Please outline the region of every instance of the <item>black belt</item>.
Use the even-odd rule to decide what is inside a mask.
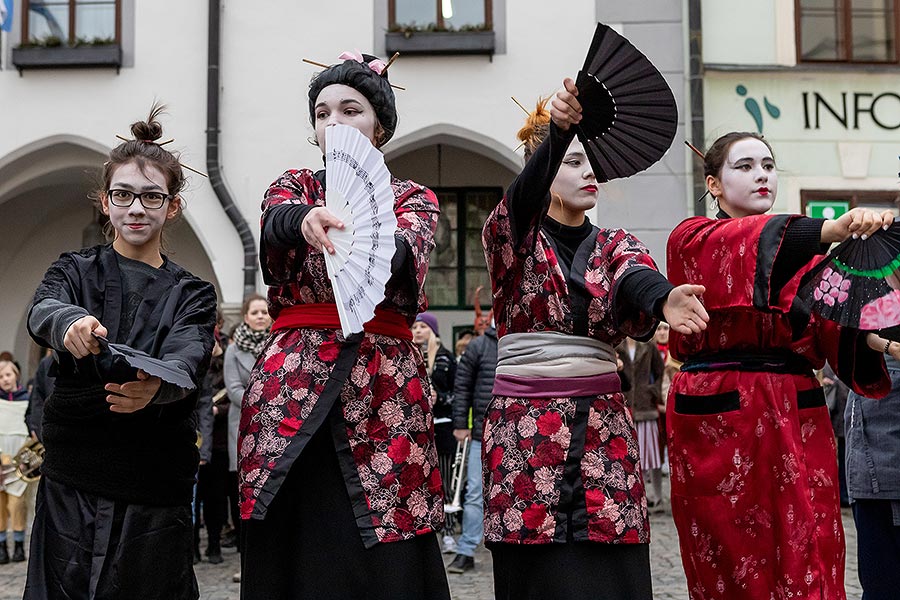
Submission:
[[[690,372],[730,370],[752,372],[769,372],[783,374],[812,375],[813,367],[807,360],[793,353],[775,353],[771,354],[726,351],[716,353],[691,357],[687,359],[681,368],[681,371]]]

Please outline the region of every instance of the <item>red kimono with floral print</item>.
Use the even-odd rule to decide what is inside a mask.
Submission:
[[[239,439],[241,510],[243,519],[262,519],[295,459],[332,409],[341,409],[344,427],[332,425],[332,434],[362,539],[367,548],[379,542],[392,542],[439,529],[443,523],[443,495],[433,436],[433,423],[426,371],[420,351],[409,341],[365,332],[346,380],[335,383],[331,376],[345,340],[340,330],[304,329],[277,330],[269,340],[249,379],[243,403]],[[426,308],[423,286],[439,211],[434,193],[420,185],[394,178],[392,182],[398,226],[396,235],[405,244],[409,273],[395,273],[386,287],[386,298],[378,307],[398,312],[412,324],[416,314]],[[275,319],[284,308],[300,304],[335,303],[322,252],[302,242],[290,249],[261,247],[261,261],[269,289],[270,312]],[[310,170],[288,171],[269,188],[262,206],[264,228],[268,211],[283,204],[324,205],[324,188]]]
[[[576,398],[520,398],[495,395],[486,412],[483,437],[485,523],[485,541],[518,544],[541,544],[571,540],[610,543],[649,543],[649,525],[635,427],[620,392],[593,397],[583,406]],[[575,335],[569,285],[550,241],[544,231],[534,226],[518,241],[514,232],[508,198],[504,198],[487,220],[482,237],[493,287],[493,312],[499,339],[510,333],[555,332]],[[570,278],[585,289],[591,300],[587,308],[587,336],[617,346],[628,334],[637,337],[650,333],[657,323],[652,317],[641,313],[618,323],[614,300],[618,283],[636,269],[657,268],[642,243],[623,230],[594,228],[594,233],[583,241],[573,261]]]
[[[839,499],[835,440],[823,395],[812,369],[822,367],[826,358],[841,378],[861,395],[881,397],[890,387],[881,357],[865,345],[865,335],[804,314],[795,299],[800,277],[812,264],[808,264],[783,285],[772,280],[788,226],[797,217],[760,215],[734,219],[689,218],[674,229],[668,243],[669,278],[675,286],[687,282],[707,286],[702,300],[711,317],[707,330],[687,337],[672,330],[669,349],[676,360],[704,362],[715,367],[677,372],[671,384],[667,424],[672,480],[672,508],[679,538],[691,600],[788,599],[843,600],[845,551]],[[760,366],[774,356],[795,364],[791,370]]]

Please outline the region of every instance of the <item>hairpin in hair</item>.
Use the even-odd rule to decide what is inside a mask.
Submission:
[[[338,56],[339,60],[356,60],[364,65],[368,66],[371,70],[382,77],[386,77],[388,69],[399,56],[399,52],[396,52],[386,64],[378,58],[367,63],[357,49],[354,53],[348,52],[344,52]],[[306,58],[301,58],[303,62],[326,69],[332,66],[323,63],[311,60]],[[405,91],[406,88],[389,82],[389,85],[393,88]]]
[[[705,160],[705,155],[696,147],[687,140],[684,140],[684,142],[701,160]],[[703,195],[697,199],[697,203],[702,202],[705,197],[710,194],[710,190],[707,188]]]
[[[684,139],[684,143],[702,160],[705,160],[705,157],[703,153],[696,147],[688,141]]]
[[[174,137],[164,142],[158,142],[151,140],[141,140],[129,139],[117,134],[116,133],[116,138],[124,142],[140,141],[141,142],[150,144],[154,144],[161,147],[175,141]],[[206,178],[209,178],[208,174],[202,172],[193,168],[186,164],[178,161],[181,167]],[[105,167],[108,163],[104,163]]]
[[[531,113],[513,96],[511,96],[512,101],[521,109],[522,109],[525,114],[530,116]]]

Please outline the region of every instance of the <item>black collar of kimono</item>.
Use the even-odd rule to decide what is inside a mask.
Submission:
[[[726,213],[723,209],[719,208],[719,210],[715,217],[718,219],[731,219],[732,217]]]
[[[314,173],[314,178],[319,182],[322,187],[323,191],[326,189],[326,172],[325,168],[320,170]],[[323,154],[323,162],[325,160]]]
[[[547,232],[558,239],[568,241],[570,240],[579,243],[590,234],[593,227],[588,217],[585,216],[583,223],[577,226],[570,226],[563,224],[548,216],[544,223],[544,227]]]

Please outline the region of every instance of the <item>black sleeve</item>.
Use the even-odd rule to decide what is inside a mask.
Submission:
[[[469,412],[472,407],[474,386],[480,360],[481,344],[477,343],[480,338],[472,341],[462,355],[457,368],[454,384],[454,396],[452,409],[453,429],[469,429]]]
[[[539,227],[549,206],[549,192],[569,145],[576,134],[573,126],[567,131],[562,131],[551,122],[548,136],[532,155],[521,172],[508,188],[506,196],[516,245],[521,241],[531,227]]]
[[[779,290],[803,267],[818,255],[827,254],[828,244],[821,243],[821,231],[826,219],[800,217],[794,219],[787,225],[781,245],[775,258],[772,270],[769,288],[773,290]]]
[[[185,282],[177,315],[173,318],[173,323],[160,347],[159,356],[162,360],[175,361],[188,373],[198,389],[201,388],[211,357],[214,341],[214,334],[217,301],[215,291],[211,284],[198,279]],[[188,396],[190,392],[177,386],[164,382],[153,401],[154,404],[166,404],[180,400]]]
[[[290,204],[286,203],[270,207],[267,211],[262,227],[263,243],[274,248],[293,248],[305,242],[300,229],[303,220],[310,211],[317,206],[313,205],[297,204]]]
[[[651,268],[641,268],[625,274],[620,284],[616,297],[616,304],[617,322],[621,323],[627,320],[628,315],[637,312],[653,315],[656,319],[663,320],[662,307],[669,294],[674,287],[662,274]]]

